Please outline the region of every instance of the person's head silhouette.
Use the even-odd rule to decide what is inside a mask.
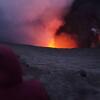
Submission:
[[[30,81],[24,81],[22,78],[22,72],[19,60],[17,58],[16,54],[9,48],[3,45],[0,45],[0,100],[48,100],[48,98],[47,94],[45,90],[42,86],[39,81],[32,80]]]

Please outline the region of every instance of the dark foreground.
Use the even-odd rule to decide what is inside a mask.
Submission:
[[[13,49],[18,56],[22,64],[23,72],[24,70],[23,77],[25,79],[37,79],[42,81],[45,87],[48,92],[51,99],[52,100],[100,100],[100,48],[92,49],[74,49],[72,50],[62,49],[57,50],[59,49],[42,48],[29,46],[22,45],[6,44],[9,46]]]

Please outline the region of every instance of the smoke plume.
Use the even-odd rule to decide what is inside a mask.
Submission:
[[[66,11],[67,13],[69,9],[72,4],[73,0],[0,0],[0,41],[4,41],[11,42],[27,44],[45,46],[47,45],[47,43],[52,36],[54,34],[49,34],[49,36],[47,31],[49,30],[49,29],[54,32],[56,32],[56,28],[57,30],[60,25],[62,25],[59,23],[62,23],[61,20],[63,12],[66,6]],[[51,26],[54,24],[55,22],[55,26]],[[59,18],[59,22],[58,20]],[[56,25],[57,23],[57,27]]]

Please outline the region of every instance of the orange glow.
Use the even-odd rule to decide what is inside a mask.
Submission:
[[[65,34],[67,33],[64,34],[63,32],[62,34],[54,37],[55,38],[51,40],[48,46],[52,48],[77,48],[78,47],[75,39],[71,37],[72,36]]]
[[[72,37],[69,35],[65,33],[66,34],[62,33],[61,35],[55,37],[55,44],[56,48],[77,48],[78,47],[77,44],[76,40]]]
[[[65,33],[60,33],[62,34],[58,35],[55,34],[57,29],[64,23],[59,19],[55,18],[50,22],[51,21],[47,22],[47,27],[45,33],[46,31],[48,38],[47,36],[48,40],[47,47],[54,48],[75,48],[79,47],[77,46],[77,42],[76,42],[75,38],[74,38],[69,35]]]
[[[56,47],[55,44],[55,40],[53,38],[50,42],[49,44],[48,42],[48,47],[55,48]]]

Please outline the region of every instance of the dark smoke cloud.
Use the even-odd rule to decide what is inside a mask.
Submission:
[[[59,28],[56,33],[58,35],[62,33],[62,32],[66,32],[66,33],[71,35],[75,35],[77,39],[79,47],[92,47],[90,46],[94,43],[96,46],[99,42],[99,37],[98,39],[99,32],[96,31],[99,30],[100,30],[100,0],[75,0],[73,3],[71,8],[68,14],[67,15],[66,10],[65,8],[65,12],[63,17],[64,25]]]

